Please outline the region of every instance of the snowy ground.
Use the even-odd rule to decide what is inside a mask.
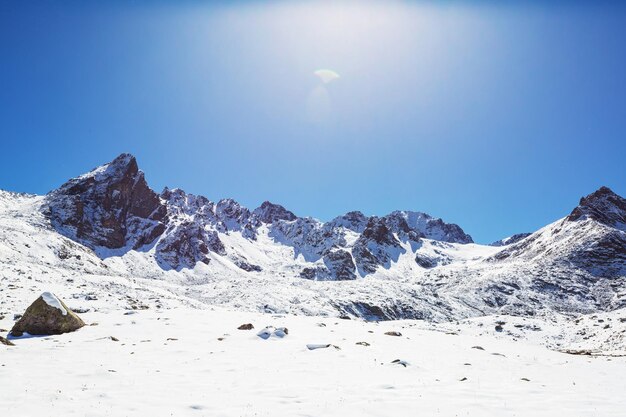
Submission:
[[[412,416],[416,415],[469,416],[623,416],[626,401],[623,382],[626,366],[626,357],[568,355],[547,348],[540,343],[547,335],[558,334],[565,324],[543,320],[541,330],[531,330],[538,323],[511,317],[486,317],[465,322],[440,325],[418,321],[372,322],[301,316],[280,316],[215,309],[201,310],[181,307],[168,310],[149,309],[128,314],[123,310],[81,314],[87,323],[95,324],[70,334],[13,340],[16,346],[0,348],[0,407],[6,415],[25,416]],[[268,325],[288,327],[288,336],[263,340],[255,334]],[[570,326],[592,326],[600,319],[588,317]],[[329,344],[338,346],[308,351],[306,344]],[[0,321],[0,328],[9,329],[14,319],[6,317]],[[255,330],[236,330],[243,323],[253,323]],[[494,331],[494,321],[506,321],[501,332]],[[386,336],[387,331],[399,331],[402,336]],[[408,362],[407,366],[392,363],[397,359]],[[518,337],[526,332],[538,337]],[[614,314],[613,321],[622,325]]]

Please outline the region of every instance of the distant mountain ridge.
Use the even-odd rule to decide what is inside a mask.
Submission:
[[[158,240],[156,245],[157,261],[164,268],[193,268],[199,262],[210,264],[209,252],[227,257],[228,252],[220,238],[219,233],[238,232],[247,239],[255,241],[260,227],[265,226],[276,241],[289,245],[309,259],[322,259],[324,264],[302,270],[300,276],[312,279],[355,279],[358,274],[364,276],[387,264],[399,246],[398,238],[418,242],[422,237],[450,243],[473,243],[472,238],[458,226],[419,212],[395,211],[384,217],[368,217],[359,212],[351,212],[325,223],[312,218],[301,218],[279,205],[267,201],[252,211],[229,198],[213,202],[204,197],[188,194],[180,189],[166,189],[159,195],[150,189],[133,156],[124,153],[111,162],[69,181],[46,196],[46,214],[58,232],[101,253],[111,250],[137,250]],[[345,234],[349,232],[362,234],[353,247],[349,249]],[[244,270],[255,270],[259,267],[240,260],[237,264]],[[231,257],[243,257],[233,252]]]
[[[180,298],[205,304],[280,313],[339,315],[372,319],[417,318],[431,320],[446,320],[498,313],[528,316],[546,311],[573,312],[609,311],[626,306],[626,201],[605,186],[583,198],[570,214],[535,232],[515,235],[489,245],[478,245],[458,226],[419,212],[395,211],[384,216],[368,216],[354,210],[326,222],[299,216],[280,205],[266,201],[252,211],[229,198],[214,202],[176,188],[156,193],[149,186],[133,155],[123,154],[111,162],[70,180],[44,197],[0,191],[0,259],[4,275],[42,277],[65,288],[85,276],[80,288],[102,285],[115,303],[125,298],[123,282],[135,289],[138,280],[145,280],[144,291],[161,293],[167,289]],[[161,295],[152,295],[155,305],[161,305]]]

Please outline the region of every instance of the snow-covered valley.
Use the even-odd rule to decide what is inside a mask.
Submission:
[[[412,415],[473,416],[553,416],[560,412],[576,416],[622,416],[625,403],[622,380],[626,367],[626,358],[570,355],[547,349],[536,342],[547,334],[561,334],[566,327],[579,328],[588,326],[572,322],[526,321],[519,318],[493,317],[461,323],[437,324],[408,320],[377,323],[329,318],[237,312],[232,310],[175,308],[166,310],[114,311],[82,314],[88,326],[74,333],[16,340],[16,347],[6,347],[0,356],[0,405],[9,415],[32,416],[148,416],[408,416]],[[266,326],[285,326],[289,333],[282,338],[272,336],[265,341],[256,334]],[[526,338],[516,325],[535,325],[539,322],[543,328]],[[610,322],[614,332],[625,327],[614,315]],[[494,331],[495,321],[506,321],[503,333]],[[237,330],[245,322],[255,325],[253,330]],[[0,326],[10,328],[12,319],[3,319]],[[308,344],[330,346],[309,351]],[[402,336],[391,336],[384,333],[396,331]]]

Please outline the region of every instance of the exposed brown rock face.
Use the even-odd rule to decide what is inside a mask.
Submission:
[[[323,258],[325,265],[329,272],[329,279],[344,280],[352,280],[356,279],[356,267],[352,258],[352,256],[348,251],[342,250],[336,250],[336,251],[327,253]]]
[[[626,200],[607,187],[602,187],[593,193],[581,198],[579,205],[572,212],[566,219],[570,221],[575,221],[585,216],[599,222],[615,228],[626,230]]]
[[[136,249],[153,241],[165,231],[166,208],[161,202],[158,195],[149,188],[145,180],[143,172],[139,171],[135,158],[128,154],[122,154],[112,162],[82,176],[71,180],[47,196],[47,213],[53,225],[61,234],[78,241],[92,248],[101,247],[112,249],[125,248]]]
[[[272,239],[278,243],[293,247],[295,257],[302,256],[308,262],[324,262],[304,269],[301,275],[309,279],[338,280],[356,279],[356,270],[363,276],[374,272],[380,265],[388,269],[403,250],[400,242],[417,242],[422,238],[458,243],[467,243],[473,240],[457,226],[419,212],[397,211],[383,217],[368,217],[357,211],[350,212],[325,223],[312,218],[300,218],[282,206],[267,201],[252,212],[232,199],[224,199],[214,203],[204,197],[186,193],[179,189],[165,189],[160,196],[149,188],[135,158],[128,154],[122,154],[111,162],[68,182],[48,195],[43,209],[58,232],[93,249],[102,257],[121,254],[151,244],[155,246],[157,263],[164,269],[194,268],[197,263],[208,264],[212,255],[227,256],[245,272],[261,272],[261,267],[248,262],[243,254],[228,253],[220,238],[221,234],[240,233],[244,238],[255,241],[261,227],[266,226]],[[361,235],[352,249],[346,239],[349,230]]]
[[[253,211],[253,214],[259,218],[259,220],[265,223],[272,223],[278,220],[292,221],[296,219],[296,215],[282,206],[277,204],[274,204],[268,201],[264,201],[262,205]]]
[[[185,268],[193,268],[198,261],[208,265],[210,261],[208,254],[211,251],[221,255],[226,255],[225,249],[216,231],[206,230],[201,223],[190,221],[185,221],[178,225],[173,225],[168,228],[166,235],[159,242],[156,247],[157,259],[162,267],[176,269]]]
[[[361,276],[375,272],[379,266],[389,267],[392,260],[396,260],[400,253],[405,252],[401,244],[387,225],[384,218],[371,217],[365,229],[355,243],[351,251]]]
[[[26,333],[33,335],[52,335],[70,332],[77,330],[86,324],[60,300],[51,293],[44,293],[29,306],[23,315],[13,327],[10,333],[12,336],[19,337]]]

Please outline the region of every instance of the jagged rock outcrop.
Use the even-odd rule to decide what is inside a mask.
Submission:
[[[442,219],[433,217],[425,213],[409,211],[394,211],[385,217],[391,222],[398,223],[399,219],[404,219],[409,229],[418,233],[420,237],[444,242],[465,244],[469,243],[473,243],[472,237],[464,232],[458,225],[450,223],[445,223]]]
[[[588,272],[597,277],[621,277],[626,275],[626,220],[626,201],[606,187],[604,187],[581,199],[579,204],[570,215],[536,232],[516,243],[507,246],[487,261],[521,260],[541,262],[548,267],[575,267]],[[559,287],[560,283],[551,284]]]
[[[166,208],[161,202],[158,195],[149,188],[145,180],[143,172],[139,171],[135,158],[128,154],[122,154],[110,163],[69,181],[56,190],[48,194],[46,201],[45,212],[58,232],[93,249],[100,247],[111,249],[137,249],[144,245],[151,243],[165,231]]]
[[[209,264],[212,256],[226,257],[244,272],[259,272],[264,269],[254,262],[249,262],[240,249],[227,248],[223,240],[228,235],[235,233],[252,242],[256,242],[261,226],[265,225],[264,231],[274,243],[292,248],[295,259],[302,259],[310,265],[303,268],[301,275],[306,278],[321,280],[355,280],[357,268],[361,277],[375,272],[378,267],[390,268],[406,250],[401,245],[408,244],[416,248],[421,238],[436,239],[446,242],[463,243],[471,242],[471,238],[457,226],[418,212],[395,212],[383,217],[369,217],[355,210],[325,223],[312,218],[300,218],[282,206],[267,201],[252,212],[232,199],[224,199],[215,203],[204,197],[186,193],[182,190],[165,188],[159,196],[149,188],[132,155],[122,154],[112,162],[68,182],[47,196],[44,210],[57,230],[66,236],[90,247],[100,256],[120,255],[134,249],[154,250],[154,256],[161,268],[179,270],[185,268],[194,268],[197,263]]]
[[[518,233],[520,234],[515,234],[511,236],[494,242],[490,244],[490,246],[499,247],[510,245],[518,242],[524,239],[532,234],[533,233]]]
[[[156,279],[163,276],[171,285],[183,285],[185,296],[203,302],[279,313],[332,314],[332,310],[344,315],[381,319],[400,318],[455,319],[487,314],[534,315],[546,310],[566,312],[594,312],[626,307],[626,236],[624,199],[604,187],[584,198],[571,214],[514,243],[507,239],[506,246],[464,245],[472,239],[459,228],[418,212],[394,212],[382,217],[369,217],[353,211],[327,222],[293,216],[290,211],[268,202],[252,212],[232,200],[214,201],[176,189],[166,189],[155,200],[131,157],[123,155],[115,161],[69,182],[45,198],[0,192],[0,252],[9,271],[4,275],[15,276],[51,269],[59,277],[83,274],[106,281],[110,277]],[[313,280],[356,280],[339,285],[292,280],[298,276]],[[46,227],[37,209],[47,214],[53,225],[76,244]],[[159,224],[166,229],[160,235],[150,235]],[[92,252],[78,241],[96,249]]]
[[[32,335],[52,335],[72,332],[84,326],[86,324],[60,300],[53,294],[49,292],[45,292],[30,305],[20,319],[16,322],[9,335],[16,337],[20,337],[25,333]]]
[[[157,260],[162,267],[170,269],[193,268],[198,261],[208,265],[210,261],[208,255],[210,251],[214,252],[220,255],[226,255],[225,248],[216,231],[206,230],[201,223],[186,220],[178,224],[174,224],[169,227],[165,235],[158,243],[156,247]]]
[[[356,267],[351,254],[347,250],[337,249],[339,250],[329,251],[322,257],[323,265],[316,265],[312,267],[305,267],[300,273],[300,277],[312,280],[338,280],[336,281],[352,280],[356,279]]]
[[[369,218],[359,211],[352,211],[345,214],[346,215],[338,216],[329,223],[334,227],[342,227],[357,233],[362,233],[367,225]]]
[[[339,249],[328,253],[323,257],[323,261],[330,274],[330,276],[337,280],[352,280],[356,279],[356,267],[351,254],[348,251]]]
[[[241,269],[247,272],[260,272],[263,270],[261,266],[250,263],[247,261],[243,259],[235,259],[233,262]]]
[[[377,268],[381,266],[389,268],[391,261],[397,261],[400,254],[406,252],[401,244],[386,224],[385,220],[377,217],[370,218],[366,227],[355,243],[352,249],[352,254],[359,272],[363,276],[375,272]]]
[[[407,222],[407,217],[404,212],[399,212],[397,211],[385,216],[381,219],[391,232],[395,233],[401,241],[411,241],[418,242],[423,234],[418,228],[411,228]]]
[[[156,245],[157,260],[163,268],[168,269],[192,268],[199,262],[206,264],[210,263],[209,251],[223,256],[226,255],[226,250],[215,228],[225,229],[222,222],[216,214],[216,205],[205,197],[185,193],[182,189],[166,189],[160,194],[167,208],[168,216],[168,224],[166,232]]]
[[[318,260],[333,248],[346,246],[345,234],[343,230],[328,223],[324,223],[312,218],[298,218],[292,222],[284,221],[275,222],[270,230],[270,235],[276,242],[293,247],[295,256],[303,256],[306,261],[313,262]]]
[[[273,223],[279,220],[291,221],[296,220],[297,216],[293,213],[280,205],[266,201],[262,203],[260,207],[256,208],[253,213],[261,222],[266,223]]]
[[[227,232],[230,231],[240,231],[244,237],[255,240],[257,235],[257,229],[261,224],[259,219],[250,212],[250,210],[240,205],[239,203],[232,199],[222,199],[215,205],[215,214],[219,221],[219,225],[218,230]]]
[[[622,230],[626,230],[626,199],[616,194],[609,188],[603,186],[593,193],[581,199],[579,204],[566,219],[569,221],[576,221],[585,218],[589,218],[594,220],[607,226]]]
[[[426,254],[417,253],[415,257],[415,261],[420,267],[428,269],[436,267],[439,263],[437,258],[431,256]]]

